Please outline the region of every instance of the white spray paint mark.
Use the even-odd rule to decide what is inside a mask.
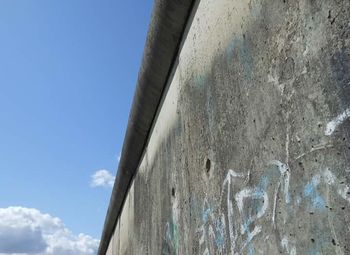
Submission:
[[[290,129],[288,124],[287,128],[286,141],[285,149],[286,151],[286,160],[288,164],[289,158],[289,146],[290,142],[289,129]],[[290,113],[286,114],[289,115],[289,114]]]
[[[296,247],[294,245],[290,245],[289,242],[288,238],[285,236],[284,236],[281,241],[281,245],[285,250],[286,251],[291,255],[296,255]]]
[[[290,174],[288,170],[285,175],[284,182],[284,186],[285,200],[288,205],[290,202],[289,186],[290,184]]]
[[[342,113],[328,123],[326,127],[325,134],[327,136],[328,136],[332,135],[336,128],[340,125],[347,119],[350,117],[350,108],[348,108]]]
[[[272,83],[276,85],[279,83],[278,78],[274,76],[273,76],[270,74],[268,74],[267,79],[268,77],[268,82]]]
[[[350,189],[347,185],[343,184],[337,184],[338,180],[336,176],[327,168],[322,173],[322,175],[316,174],[318,175],[313,176],[311,181],[305,186],[304,191],[304,196],[308,197],[309,196],[313,193],[316,187],[320,184],[321,180],[325,183],[331,186],[336,186],[337,190],[337,192],[342,198],[346,200],[350,203]],[[318,204],[322,202],[323,198],[319,196],[314,199],[316,204]]]
[[[277,198],[279,189],[281,184],[279,182],[278,185],[275,190],[274,199],[273,209],[272,216],[272,225],[275,229],[276,227],[275,222],[276,212]]]
[[[289,118],[290,114],[289,109],[286,114],[287,127],[286,134],[286,141],[285,145],[286,157],[286,161],[288,165],[289,159],[289,149],[290,139],[289,132],[290,134],[290,129]]]
[[[297,205],[300,205],[301,201],[301,197],[299,195],[298,197],[297,195],[296,200]]]
[[[251,242],[253,238],[261,232],[262,228],[261,226],[255,226],[254,230],[252,232],[248,233],[248,235],[247,239],[242,246],[239,254],[242,254],[243,251],[246,246]]]
[[[323,173],[322,175],[324,179],[325,182],[329,185],[335,185],[337,181],[338,181],[336,176],[327,168]],[[339,185],[337,188],[337,192],[342,198],[346,200],[350,203],[350,195],[349,193],[350,189],[348,186],[344,185]]]
[[[247,230],[249,233],[249,225],[254,221],[262,217],[265,213],[268,207],[268,196],[266,192],[260,189],[256,188],[248,188],[240,191],[240,192],[236,194],[235,199],[237,203],[238,208],[242,217],[244,214],[244,205],[243,200],[248,197],[259,198],[263,200],[263,204],[259,211],[258,211],[256,215],[252,216],[242,223],[241,228],[241,232],[242,236]]]
[[[321,144],[314,146],[310,151],[306,152],[305,152],[296,157],[295,160],[297,160],[305,156],[306,155],[315,151],[321,150],[329,148],[331,148],[334,146],[331,144]]]
[[[276,160],[272,160],[269,164],[277,166],[281,176],[278,185],[275,190],[274,199],[273,209],[272,216],[272,225],[275,229],[276,206],[277,206],[277,198],[280,187],[283,180],[284,186],[284,195],[286,203],[290,203],[289,188],[290,178],[290,174],[288,170],[288,166],[280,161]]]
[[[233,228],[232,222],[233,212],[233,207],[232,202],[230,198],[230,185],[231,181],[229,179],[227,199],[228,214],[229,232],[231,248],[231,254],[233,254],[235,250],[235,246],[237,234],[234,233]]]
[[[332,172],[327,168],[323,173],[323,178],[324,176],[325,182],[329,185],[331,185],[335,183],[336,179],[336,178]]]
[[[200,247],[204,246],[204,254],[214,254],[217,247],[221,252],[224,247],[224,235],[226,225],[225,218],[221,218],[221,220],[216,220],[215,216],[212,209],[209,204],[207,198],[205,198],[203,207],[202,212],[202,220],[203,224],[200,226],[196,232],[201,234],[199,242]]]
[[[276,160],[273,160],[269,163],[272,165],[273,165],[277,166],[279,170],[282,173],[280,174],[285,174],[283,173],[287,172],[288,168],[288,166],[280,161]]]
[[[281,245],[288,253],[289,249],[289,242],[287,238],[287,237],[284,236],[281,241]]]
[[[303,71],[302,70],[301,74],[306,74],[307,72],[307,68],[308,67],[304,66]]]
[[[216,235],[214,231],[212,226],[210,224],[208,229],[209,235],[209,240],[214,240],[216,239]],[[213,242],[209,242],[209,250],[214,252]]]
[[[203,233],[202,234],[200,238],[199,243],[201,245],[203,245],[205,241],[205,231],[204,224],[200,229],[199,231]]]
[[[236,172],[230,169],[229,168],[228,173],[223,183],[223,186],[228,185],[227,192],[227,203],[228,217],[229,233],[231,249],[231,254],[234,254],[235,249],[235,245],[237,237],[236,229],[234,233],[233,227],[233,223],[232,221],[234,216],[233,207],[232,201],[230,195],[231,197],[231,185],[232,179],[239,177],[241,178],[245,176],[244,175]]]
[[[316,175],[313,177],[312,176],[311,182],[313,185],[315,187],[319,185],[321,181],[320,175],[318,174]]]
[[[225,229],[226,231],[226,225],[225,216],[222,212],[221,219],[222,228],[225,232],[226,233]],[[225,249],[225,243],[224,241],[222,249]],[[226,235],[225,233],[224,235]]]
[[[338,193],[339,195],[350,203],[350,188],[347,186],[343,187],[338,189]]]
[[[281,174],[281,175],[284,179],[284,192],[285,200],[287,204],[290,202],[289,188],[290,182],[290,172],[287,170],[289,169],[288,166],[280,161],[276,160],[273,160],[269,163],[272,165],[273,165],[277,166]]]

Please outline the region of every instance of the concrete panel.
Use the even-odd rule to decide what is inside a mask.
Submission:
[[[350,127],[349,123],[350,111],[350,1],[280,0],[201,0],[196,7],[173,72],[138,173],[124,205],[123,212],[111,243],[120,242],[117,250],[112,249],[114,254],[341,254],[350,254],[350,164]]]
[[[134,254],[133,249],[133,244],[134,212],[134,200],[133,202],[134,194],[134,186],[132,186],[129,191],[127,199],[123,208],[123,210],[120,219],[120,223],[118,239],[119,243],[119,250],[120,254]]]

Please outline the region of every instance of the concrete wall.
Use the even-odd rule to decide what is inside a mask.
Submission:
[[[140,167],[129,193],[109,247],[107,254],[340,254],[350,254],[350,127],[349,123],[350,111],[350,1],[333,0],[200,0],[196,5],[165,95]]]

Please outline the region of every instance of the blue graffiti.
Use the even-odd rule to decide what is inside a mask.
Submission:
[[[248,248],[248,255],[255,255],[254,247],[251,245],[249,245]]]
[[[209,208],[208,208],[204,210],[202,215],[202,219],[204,223],[208,222],[210,213],[211,213],[211,209]]]
[[[305,185],[304,190],[304,196],[311,199],[311,200],[312,209],[324,209],[326,204],[326,203],[323,197],[318,193],[317,188],[320,182],[319,176],[314,176],[310,182]]]
[[[218,248],[222,248],[224,246],[225,238],[225,231],[223,223],[222,224],[221,220],[217,219],[216,222],[215,226],[216,230],[216,236],[215,243]]]

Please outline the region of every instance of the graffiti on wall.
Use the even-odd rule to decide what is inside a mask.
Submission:
[[[294,194],[290,190],[293,172],[287,164],[278,160],[272,160],[266,164],[266,167],[255,185],[250,183],[250,171],[237,171],[229,169],[223,182],[218,203],[212,203],[205,197],[200,209],[201,223],[197,229],[200,254],[206,255],[213,254],[247,254],[251,255],[256,254],[256,248],[253,242],[259,235],[259,240],[265,242],[273,238],[269,235],[278,228],[277,219],[279,224],[287,224],[288,220],[296,210],[306,211],[311,214],[318,213],[323,213],[328,206],[324,187],[331,191],[346,203],[350,203],[350,189],[344,180],[336,176],[330,167],[323,167],[309,177],[303,177],[303,181],[297,185],[293,186]],[[179,236],[177,227],[172,220],[166,224],[163,248],[163,254],[178,254]],[[280,253],[296,255],[298,238],[286,232],[282,229],[278,231],[277,244]],[[324,135],[331,136],[339,126],[350,117],[350,110],[349,108],[327,124]],[[326,244],[325,238],[321,236],[318,244],[316,240],[312,239],[309,254],[320,254],[321,250],[333,248]],[[299,159],[309,153],[333,147],[329,144],[322,144],[311,148],[313,149],[294,158]],[[331,240],[335,248],[336,254],[344,254],[340,246],[334,244],[338,243],[337,236],[333,227],[330,234],[334,237]]]
[[[166,255],[171,254],[178,254],[178,245],[179,239],[177,226],[173,220],[170,220],[172,221],[166,223],[165,229],[165,233],[162,248],[162,254]]]
[[[248,174],[240,173],[229,169],[222,186],[221,199],[225,204],[225,213],[220,213],[220,217],[215,216],[214,210],[210,208],[208,202],[204,202],[203,213],[203,224],[200,228],[201,234],[200,244],[204,250],[203,254],[207,254],[224,253],[224,251],[231,251],[231,254],[241,254],[248,247],[251,242],[262,230],[262,225],[257,224],[258,219],[264,217],[269,207],[272,206],[272,213],[271,217],[272,225],[275,225],[275,220],[277,196],[282,187],[283,193],[286,204],[290,203],[289,185],[290,177],[288,166],[280,161],[275,160],[270,162],[270,166],[274,166],[265,174],[264,174],[257,185],[253,187],[245,187],[236,191],[235,184],[239,182],[242,183],[248,178]],[[267,189],[272,179],[278,179],[277,184],[274,190],[274,198],[270,200]],[[225,240],[228,238],[229,247],[225,247]],[[286,247],[286,242],[284,241]]]
[[[250,244],[254,238],[262,232],[264,224],[259,223],[259,219],[270,220],[272,229],[276,229],[276,215],[277,211],[278,197],[283,198],[284,205],[290,208],[297,206],[304,202],[308,211],[313,212],[318,210],[323,211],[327,206],[325,199],[318,190],[318,185],[325,184],[334,187],[338,195],[350,203],[350,198],[349,187],[339,181],[335,175],[327,168],[320,173],[313,176],[310,181],[305,184],[301,192],[302,196],[298,196],[292,197],[289,192],[290,172],[287,165],[279,161],[272,161],[269,165],[275,167],[275,173],[271,167],[267,173],[262,176],[258,184],[253,187],[246,187],[235,191],[235,183],[243,181],[247,178],[244,174],[229,170],[223,183],[222,192],[222,198],[226,203],[226,210],[215,209],[211,208],[207,200],[204,202],[202,220],[202,224],[198,230],[201,234],[199,242],[202,250],[202,254],[223,254],[228,251],[232,254],[241,254],[247,249],[249,254],[254,254],[254,249]],[[290,240],[286,235],[280,237],[280,249],[288,254],[295,255],[296,251],[295,240]],[[229,247],[225,247],[226,243],[225,239],[228,240]],[[274,183],[270,180],[279,180]],[[279,178],[272,178],[277,176],[278,174]],[[272,188],[272,192],[267,190]]]
[[[258,181],[257,185],[253,186],[246,185],[249,179],[249,173],[237,172],[233,170],[228,170],[226,177],[222,185],[222,192],[220,201],[225,201],[225,206],[219,206],[216,210],[211,208],[207,200],[204,203],[202,224],[199,228],[201,235],[199,242],[204,254],[215,254],[219,253],[242,254],[243,252],[249,254],[255,254],[254,247],[250,245],[254,238],[262,232],[266,224],[259,223],[259,219],[270,220],[272,229],[276,229],[276,216],[278,200],[282,200],[286,213],[284,217],[284,224],[286,222],[290,211],[302,205],[310,212],[325,210],[328,206],[320,185],[327,185],[328,188],[332,188],[339,197],[350,203],[350,188],[331,171],[331,169],[326,167],[315,174],[301,187],[300,195],[291,196],[290,191],[291,171],[288,165],[278,160],[274,160],[268,163],[268,167]],[[292,255],[297,254],[296,243],[296,237],[292,238],[288,235],[280,235],[280,251]],[[342,113],[327,124],[325,132],[325,135],[329,136],[346,120],[350,117],[350,108]],[[311,152],[332,147],[328,144],[313,148]],[[337,243],[334,228],[331,233],[335,238],[331,239],[333,244]],[[310,254],[316,254],[320,249],[316,247],[310,250]],[[340,247],[336,246],[337,254],[343,254]],[[308,152],[296,157],[298,159],[306,155]],[[269,239],[268,234],[265,239]],[[229,243],[229,247],[224,246]]]
[[[292,196],[289,190],[290,186],[292,172],[288,165],[278,160],[272,160],[260,178],[257,184],[253,186],[247,185],[249,178],[249,173],[228,170],[226,177],[223,182],[220,200],[220,205],[216,208],[212,208],[206,198],[202,210],[202,224],[198,230],[200,234],[199,244],[201,249],[201,253],[205,255],[212,254],[255,254],[254,248],[251,244],[255,237],[262,233],[266,225],[262,221],[270,220],[271,224],[270,229],[276,229],[277,206],[284,208],[285,212],[283,223],[286,223],[289,214],[292,210],[301,206],[312,214],[317,211],[321,212],[328,208],[326,200],[320,186],[325,185],[345,201],[350,203],[350,188],[345,182],[336,177],[329,167],[321,169],[302,185],[296,194],[301,194]],[[296,255],[297,251],[296,246],[297,238],[283,233],[279,238],[279,248],[281,253],[286,253],[292,255]],[[344,121],[350,117],[350,108],[342,113],[327,124],[325,132],[325,136],[330,136]],[[314,147],[312,151],[301,154],[296,159],[303,157],[308,153],[323,149],[330,148],[329,144]],[[319,254],[321,247],[311,247],[309,254]],[[337,236],[333,228],[331,235],[335,237],[330,241],[335,245]],[[339,245],[335,246],[335,249],[337,254],[344,254]],[[260,238],[266,241],[270,236],[266,234]],[[316,242],[313,238],[311,242]]]

